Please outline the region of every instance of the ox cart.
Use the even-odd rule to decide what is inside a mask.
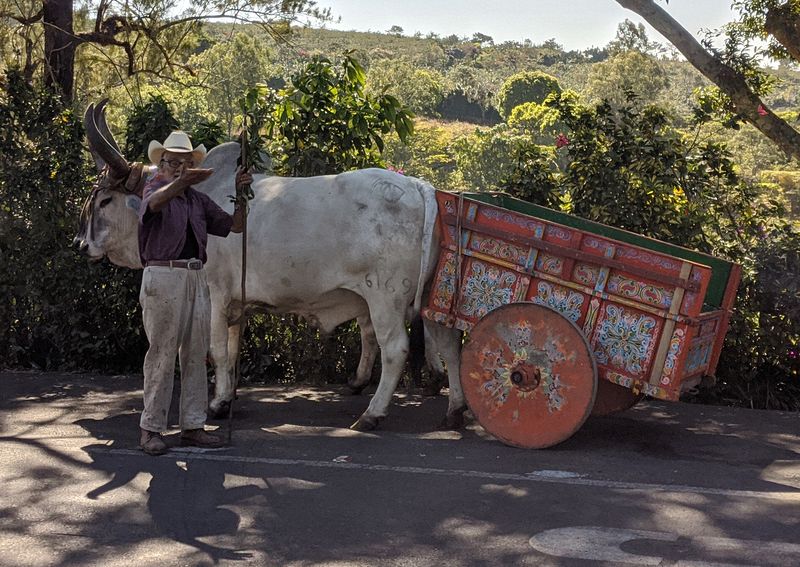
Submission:
[[[716,370],[740,277],[740,266],[722,259],[521,201],[500,193],[452,193],[437,191],[441,249],[437,268],[423,316],[432,321],[468,332],[460,363],[461,382],[469,408],[483,428],[508,445],[539,449],[564,441],[577,431],[590,414],[601,415],[630,408],[644,395],[672,401]]]

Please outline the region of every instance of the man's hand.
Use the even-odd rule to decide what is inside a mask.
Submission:
[[[240,192],[243,187],[252,184],[253,178],[252,174],[245,170],[240,166],[236,169],[235,182],[237,198],[233,214],[233,223],[231,228],[231,232],[236,233],[241,233],[244,229],[245,219],[247,212],[247,205],[239,202]]]
[[[232,217],[233,221],[231,228],[231,233],[242,233],[244,229],[245,220],[246,214],[246,207],[243,207],[236,204],[234,210]]]
[[[239,165],[236,172],[236,180],[235,182],[237,190],[244,185],[248,185],[252,184],[253,178],[252,174],[246,171]]]
[[[178,180],[186,187],[199,183],[209,178],[214,173],[214,169],[194,168],[187,168],[182,171]]]
[[[180,175],[175,180],[154,192],[148,201],[148,206],[151,212],[158,212],[165,207],[168,202],[175,197],[182,194],[189,186],[203,181],[212,175],[214,171],[213,169],[195,169],[187,168],[180,172]]]

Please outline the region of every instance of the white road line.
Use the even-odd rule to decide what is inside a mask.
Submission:
[[[221,462],[261,464],[280,466],[302,466],[302,467],[401,473],[523,482],[539,482],[578,486],[582,486],[651,492],[680,493],[694,493],[708,495],[770,499],[793,502],[800,502],[800,491],[754,491],[683,485],[625,482],[586,478],[576,472],[547,470],[528,473],[509,473],[454,469],[448,469],[344,462],[240,456],[221,454],[219,450],[212,450],[180,448],[158,458],[170,458],[187,462],[195,460]],[[136,456],[149,459],[155,458],[148,456],[137,450],[96,448],[89,451],[95,454],[108,454],[116,456]]]

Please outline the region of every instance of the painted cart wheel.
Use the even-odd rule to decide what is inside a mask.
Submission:
[[[523,448],[545,448],[566,440],[579,429],[591,412],[597,389],[597,373],[593,355],[585,337],[574,323],[550,308],[531,303],[514,303],[499,307],[481,319],[470,332],[468,341],[463,350],[460,365],[462,385],[468,406],[481,426],[504,443]]]
[[[602,379],[598,381],[598,389],[594,405],[590,415],[595,416],[606,416],[626,410],[632,407],[642,399],[645,395],[635,393],[630,389]]]

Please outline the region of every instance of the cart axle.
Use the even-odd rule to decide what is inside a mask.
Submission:
[[[537,367],[533,367],[524,364],[520,364],[516,368],[512,370],[510,377],[512,383],[519,389],[523,391],[531,391],[536,389],[539,385],[541,381],[541,370]]]

